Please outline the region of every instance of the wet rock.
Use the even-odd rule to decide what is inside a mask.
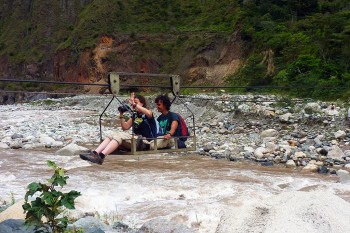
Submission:
[[[30,233],[34,232],[34,227],[29,227],[24,224],[25,221],[21,219],[10,219],[0,222],[0,232],[5,233]]]
[[[138,233],[151,233],[149,232],[156,233],[194,233],[194,231],[193,231],[186,226],[182,224],[175,222],[162,218],[157,218],[144,223],[142,226],[137,232]]]
[[[317,165],[312,163],[308,163],[305,167],[303,167],[302,171],[307,171],[316,172],[318,171],[318,167]]]
[[[18,149],[22,148],[22,143],[19,141],[12,141],[10,144],[10,148],[13,149]]]
[[[87,216],[87,217],[82,218],[73,223],[68,225],[68,229],[81,229],[84,231],[82,232],[91,233],[104,233],[106,229],[112,230],[109,228],[112,228],[111,227],[104,224],[99,220],[91,216]]]
[[[112,228],[116,230],[118,231],[116,232],[131,233],[137,232],[135,230],[131,228],[127,225],[121,222],[117,222],[115,223],[114,223]]]
[[[3,142],[0,142],[0,149],[6,149],[10,148],[8,144]]]
[[[16,139],[25,137],[21,134],[16,133],[12,135],[11,138],[12,139]]]
[[[324,174],[328,173],[329,169],[325,166],[321,166],[320,168],[319,166],[318,172],[322,174]]]
[[[66,156],[70,156],[77,155],[81,153],[85,153],[89,152],[89,149],[85,147],[79,146],[73,143],[71,143],[63,148],[57,151],[56,151],[55,155]]]
[[[288,168],[292,168],[296,167],[296,162],[295,164],[294,160],[288,160],[286,163],[286,167]]]
[[[340,168],[337,172],[337,174],[339,178],[339,182],[345,184],[349,184],[350,182],[350,173],[348,171],[341,169]]]
[[[261,162],[261,165],[264,166],[272,166],[275,164],[271,161],[267,161],[265,162]]]
[[[209,152],[209,151],[214,149],[214,146],[212,145],[205,145],[203,148],[203,149],[205,152]]]

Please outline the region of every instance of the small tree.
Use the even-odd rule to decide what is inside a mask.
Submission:
[[[25,224],[35,226],[35,232],[48,232],[57,233],[64,232],[68,224],[68,217],[59,216],[65,208],[70,209],[75,209],[74,202],[77,197],[81,195],[79,192],[73,190],[67,193],[64,193],[56,190],[55,187],[59,185],[61,188],[66,185],[66,181],[69,177],[65,175],[65,170],[59,167],[53,161],[47,161],[48,166],[55,170],[53,176],[48,180],[49,184],[45,184],[33,182],[28,185],[28,190],[25,196],[25,202],[22,206],[26,215],[25,220]],[[28,197],[33,195],[39,191],[39,195],[32,201],[28,203]]]

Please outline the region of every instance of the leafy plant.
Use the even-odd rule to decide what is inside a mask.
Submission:
[[[26,224],[35,226],[35,232],[48,232],[57,233],[64,232],[68,224],[68,218],[61,215],[61,214],[65,208],[70,209],[75,209],[74,202],[77,197],[81,195],[80,192],[73,190],[67,193],[56,190],[56,186],[61,186],[61,188],[65,185],[67,180],[69,177],[65,175],[65,170],[59,167],[53,161],[47,161],[48,166],[54,169],[54,175],[48,180],[48,184],[33,182],[28,185],[28,190],[25,196],[25,202],[22,206],[26,214],[25,221]],[[33,196],[37,193],[40,193],[33,201],[29,202],[28,199],[29,196]]]

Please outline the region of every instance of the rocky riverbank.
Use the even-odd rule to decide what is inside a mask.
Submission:
[[[241,96],[224,94],[219,96],[205,95],[193,96],[173,105],[171,110],[181,113],[191,126],[188,109],[186,111],[185,104],[195,115],[196,123],[195,128],[198,150],[193,153],[203,155],[194,157],[207,159],[209,164],[214,164],[211,158],[218,160],[216,171],[221,171],[226,164],[247,164],[239,162],[251,161],[256,165],[287,167],[284,171],[304,171],[308,174],[301,174],[302,180],[314,172],[328,173],[333,180],[336,176],[345,196],[349,181],[348,164],[350,152],[349,145],[350,138],[347,119],[347,105],[337,102],[333,107],[331,103],[294,100],[281,100],[275,96]],[[106,168],[109,173],[115,170],[112,181],[108,189],[116,186],[109,201],[113,203],[118,197],[114,193],[130,188],[134,182],[140,180],[140,185],[134,186],[139,189],[152,180],[159,179],[156,187],[161,187],[166,171],[148,178],[152,165],[148,168],[144,167],[147,163],[138,166],[148,171],[144,174],[135,175],[134,167],[129,169],[133,172],[124,177],[125,162],[110,160],[114,166],[119,165],[116,169],[107,163],[93,171],[94,176],[87,175],[82,167],[90,165],[75,156],[79,150],[92,148],[99,143],[99,116],[110,101],[110,96],[77,96],[63,99],[49,99],[28,103],[0,106],[1,113],[0,132],[0,146],[2,151],[9,151],[9,155],[17,150],[22,152],[26,166],[28,161],[37,151],[50,151],[49,155],[43,156],[65,155],[69,156],[54,156],[59,160],[66,161],[64,166],[79,167],[78,171],[72,170],[76,188],[78,182],[86,196],[80,202],[88,204],[97,189],[97,196],[105,195],[105,186],[109,181],[99,182],[100,177],[106,177],[106,174],[97,175]],[[243,192],[250,189],[239,183],[236,188],[231,188],[235,183],[229,178],[214,192],[211,187],[205,190],[200,190],[201,196],[213,192],[207,198],[211,204],[213,200],[225,200],[231,198],[233,191],[242,199],[232,203],[240,204],[245,203],[239,210],[247,215],[249,222],[256,220],[256,224],[249,224],[237,215],[235,205],[228,206],[231,212],[222,216],[216,232],[227,232],[227,229],[241,229],[237,232],[260,232],[259,224],[264,220],[264,226],[268,226],[268,219],[261,216],[271,216],[272,221],[280,218],[272,215],[285,199],[306,200],[298,205],[302,210],[308,210],[322,191],[309,193],[310,198],[299,192],[299,188],[290,190],[298,192],[287,194],[282,199],[277,197],[263,203],[257,204],[245,199],[248,194]],[[139,228],[132,228],[117,222],[113,225],[108,226],[81,212],[75,225],[87,229],[108,232],[144,232]],[[159,218],[145,222],[145,230],[158,226],[165,232],[164,225],[185,232],[196,232],[196,223],[200,225],[196,214],[196,221],[184,220],[191,229],[177,223]],[[118,123],[116,110],[120,103],[114,100],[101,118],[103,135],[122,129],[113,127]],[[329,205],[327,213],[337,213],[332,202],[336,202],[341,206],[346,206],[331,192],[323,202],[317,202],[314,218],[318,221],[331,217],[323,215],[322,206]],[[196,184],[194,179],[188,180],[194,174],[186,174],[179,184],[191,184],[191,188],[186,186],[184,190],[192,190],[196,187],[206,187],[212,183],[210,177],[205,179],[198,177],[200,181],[208,179],[207,183]],[[284,180],[267,187],[261,196],[266,197],[266,193],[277,193],[284,192],[286,187],[294,187]],[[195,195],[182,191],[186,195],[179,195],[176,190],[175,201],[184,200],[195,206],[201,206],[204,201],[201,197],[197,204],[193,204]],[[0,227],[19,226],[23,221],[9,220],[1,223]],[[266,178],[248,179],[248,183],[253,182],[253,186],[266,185]],[[126,201],[139,202],[140,193],[136,193],[134,197],[127,193]],[[181,164],[168,173],[173,174],[180,169],[186,168],[185,164]],[[214,232],[214,228],[202,227],[199,232]],[[285,223],[298,216],[299,209],[291,217],[286,216]],[[153,103],[154,96],[147,99],[157,116]],[[301,189],[313,189],[318,182],[315,182]],[[36,168],[43,163],[41,158],[36,158],[40,163],[32,163]],[[343,217],[347,217],[350,208],[346,207]],[[214,223],[207,219],[211,227],[217,227]],[[122,183],[127,183],[127,187],[118,188]],[[180,164],[177,160],[168,162],[172,164]],[[94,193],[90,189],[91,183],[94,184]],[[231,195],[221,197],[220,195],[226,192]],[[241,181],[239,170],[235,175]],[[178,179],[171,177],[165,183]],[[5,176],[14,176],[12,171]],[[174,198],[170,196],[170,202],[174,203]],[[198,174],[202,174],[204,170],[198,170]],[[159,200],[167,200],[168,197],[163,197]],[[170,155],[164,161],[171,160]],[[19,207],[18,213],[24,213]],[[181,215],[187,216],[185,210]],[[218,212],[212,216],[222,215]],[[165,161],[160,165],[163,169]],[[117,204],[122,206],[123,200]],[[294,201],[287,204],[293,206]],[[236,217],[241,221],[238,225]],[[211,208],[204,205],[203,209]],[[147,174],[148,179],[142,179]],[[145,206],[151,205],[146,201]],[[216,177],[223,177],[221,173]],[[344,225],[341,229],[348,229]],[[281,224],[271,223],[275,226]],[[93,228],[89,228],[92,222]],[[133,205],[128,203],[128,207]]]
[[[350,132],[348,118],[348,110],[345,103],[338,103],[334,104],[318,101],[308,102],[304,100],[287,100],[274,96],[224,95],[219,96],[201,95],[183,99],[183,103],[179,101],[172,106],[172,110],[180,113],[187,119],[193,133],[190,116],[190,112],[185,109],[184,104],[194,113],[196,122],[195,127],[197,138],[198,153],[220,159],[227,159],[231,161],[244,160],[251,160],[267,166],[272,166],[278,164],[293,168],[298,167],[303,170],[317,171],[325,173],[338,169],[350,168]],[[99,116],[108,104],[110,97],[98,96],[78,96],[59,99],[51,99],[21,104],[0,106],[2,114],[2,120],[0,126],[0,148],[7,149],[35,149],[48,148],[59,149],[73,143],[79,145],[90,146],[99,142]],[[103,136],[119,129],[113,126],[117,124],[116,109],[120,103],[114,100],[102,117]],[[152,106],[154,97],[149,97],[148,101],[157,116],[156,109]]]

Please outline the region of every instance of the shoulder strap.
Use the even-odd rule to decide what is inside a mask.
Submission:
[[[148,118],[147,118],[145,114],[143,114],[142,117],[145,123],[148,125],[152,138],[156,138],[158,136],[162,135],[160,126],[158,121],[153,117],[153,118],[155,121],[155,127],[151,127],[151,125]]]

